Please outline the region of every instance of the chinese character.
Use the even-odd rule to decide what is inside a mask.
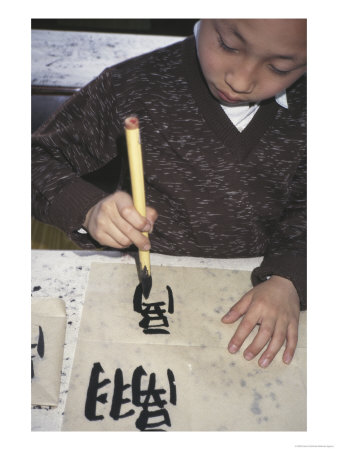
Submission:
[[[165,306],[165,302],[160,302],[146,303],[142,302],[142,286],[140,283],[136,288],[133,299],[134,311],[140,313],[144,318],[139,322],[139,326],[143,328],[143,332],[146,334],[169,334],[171,333],[167,330],[160,327],[169,327],[168,318],[163,314],[167,311],[161,307]],[[174,302],[172,290],[169,286],[166,286],[168,293],[168,313],[171,314],[174,312]]]
[[[168,392],[162,388],[156,388],[156,373],[150,373],[149,378],[147,389],[142,389],[142,377],[146,377],[147,373],[142,366],[138,366],[133,373],[131,384],[128,383],[124,384],[123,373],[120,368],[116,369],[114,379],[114,387],[112,401],[109,416],[116,421],[131,416],[135,414],[135,410],[132,406],[141,408],[141,411],[135,423],[136,428],[142,431],[165,431],[161,426],[165,425],[171,428],[171,423],[168,411],[164,407],[168,402],[163,397]],[[96,403],[99,402],[103,404],[107,403],[107,393],[98,395],[98,390],[112,382],[107,378],[99,383],[99,375],[104,372],[100,363],[94,363],[91,373],[87,394],[85,409],[85,417],[89,420],[93,421],[98,420],[103,420],[105,416],[96,414]],[[176,406],[177,399],[175,379],[172,371],[167,368],[167,374],[169,385],[169,402]],[[131,389],[131,398],[124,395],[125,391]],[[125,407],[130,403],[129,407]]]
[[[31,349],[35,349],[31,356],[31,379],[34,378],[34,369],[33,360],[37,355],[41,358],[45,357],[44,356],[45,349],[44,342],[44,335],[41,326],[39,326],[39,333],[37,339],[37,343],[35,343],[31,344]]]

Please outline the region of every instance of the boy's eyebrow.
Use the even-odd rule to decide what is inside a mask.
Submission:
[[[233,25],[229,26],[230,31],[232,31],[235,36],[242,41],[243,44],[247,44],[247,41]],[[293,55],[284,55],[276,54],[278,55],[273,55],[273,58],[280,59],[289,60],[293,61],[298,60],[296,59],[298,58]],[[307,64],[303,64],[301,65],[305,65]]]
[[[230,27],[231,31],[233,32],[235,36],[239,38],[245,45],[247,42],[244,37],[240,34],[236,28],[232,27]]]

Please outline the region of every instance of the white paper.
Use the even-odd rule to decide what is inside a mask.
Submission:
[[[250,272],[219,269],[172,267],[152,267],[153,286],[148,300],[142,299],[141,311],[155,312],[154,303],[161,302],[161,319],[146,322],[149,315],[135,311],[133,300],[138,281],[135,267],[131,265],[93,263],[91,269],[65,412],[63,430],[122,431],[154,430],[173,431],[298,431],[306,430],[306,377],[305,318],[302,314],[299,346],[290,367],[281,362],[281,351],[267,370],[257,365],[257,358],[249,362],[244,359],[241,352],[235,355],[228,354],[227,344],[239,324],[225,325],[220,319],[239,298],[251,288]],[[173,312],[169,313],[168,285],[173,293]],[[150,329],[162,330],[167,334],[148,334]],[[148,387],[152,379],[156,385]]]
[[[31,387],[31,401],[32,405],[55,406],[58,404],[59,395],[64,343],[65,338],[66,320],[65,305],[63,299],[53,298],[32,298],[31,302],[31,364],[32,368]]]

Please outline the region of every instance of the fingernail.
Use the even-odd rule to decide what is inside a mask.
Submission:
[[[247,360],[251,360],[254,356],[251,352],[246,353],[244,354],[244,358]]]
[[[149,244],[146,244],[143,248],[144,251],[149,251],[151,247]]]
[[[151,228],[151,225],[148,223],[144,226],[143,231],[145,232],[149,232]]]
[[[267,359],[267,358],[263,360],[260,364],[261,367],[266,367],[268,366],[270,362],[269,359]]]
[[[229,311],[223,316],[222,320],[228,320],[226,319],[230,318],[231,314],[231,311]]]
[[[229,347],[229,352],[231,353],[235,353],[238,349],[238,348],[235,344],[231,344]]]
[[[288,364],[290,363],[292,358],[290,354],[286,354],[288,355],[285,355],[283,359],[284,363]]]

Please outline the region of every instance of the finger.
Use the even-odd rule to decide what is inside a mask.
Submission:
[[[110,238],[112,242],[116,242],[117,246],[116,248],[125,248],[129,247],[133,243],[131,239],[117,227],[114,223],[110,223],[108,227],[103,231],[105,238],[108,239]]]
[[[151,223],[137,211],[133,204],[119,205],[118,210],[120,216],[134,228],[140,231],[149,232],[151,228]]]
[[[146,218],[150,225],[150,228],[149,233],[152,233],[154,224],[156,221],[158,217],[158,213],[157,212],[154,208],[148,207],[146,207]]]
[[[115,248],[127,248],[133,243],[139,248],[143,250],[150,250],[150,240],[140,232],[134,229],[130,224],[119,217],[112,218],[108,216],[108,218],[104,218],[104,220],[99,220],[98,226],[93,229],[91,233],[95,240],[101,244]]]
[[[230,353],[236,353],[240,348],[245,340],[251,332],[255,326],[257,322],[258,317],[254,314],[247,313],[242,320],[237,329],[235,333],[229,342],[228,349]]]
[[[255,337],[252,342],[245,350],[243,354],[246,360],[250,360],[257,356],[270,340],[273,335],[276,323],[277,322],[265,319],[263,320]],[[285,341],[285,334],[284,339]]]
[[[225,316],[221,319],[223,323],[232,323],[239,319],[242,315],[246,313],[251,303],[252,298],[251,291],[250,291],[244,295],[236,304],[232,306]]]
[[[267,348],[263,353],[259,359],[258,364],[264,368],[268,366],[277,354],[284,343],[286,338],[287,331],[287,327],[284,321],[277,321],[275,329],[273,330],[273,334],[270,342]]]
[[[292,360],[297,346],[298,338],[298,323],[290,323],[287,332],[287,341],[285,350],[283,354],[283,358],[282,358],[284,363],[289,364]]]
[[[133,244],[141,250],[148,251],[151,247],[149,239],[142,232],[150,229],[151,227],[146,218],[141,216],[134,207],[132,202],[132,198],[127,194],[119,192],[119,195],[114,197],[115,201],[109,205],[103,205],[106,214],[111,221],[102,229],[114,239],[123,247],[125,248]]]
[[[121,241],[119,242],[124,242],[122,235],[124,236],[130,241],[129,245],[133,244],[141,250],[147,251],[150,250],[151,246],[148,236],[145,235],[124,219],[120,217],[115,219],[115,224],[120,233]],[[112,236],[116,239],[115,235]]]
[[[119,242],[115,239],[109,234],[104,231],[100,231],[96,236],[93,236],[95,240],[101,244],[102,245],[118,249],[126,248],[127,247],[131,245],[124,245]]]

